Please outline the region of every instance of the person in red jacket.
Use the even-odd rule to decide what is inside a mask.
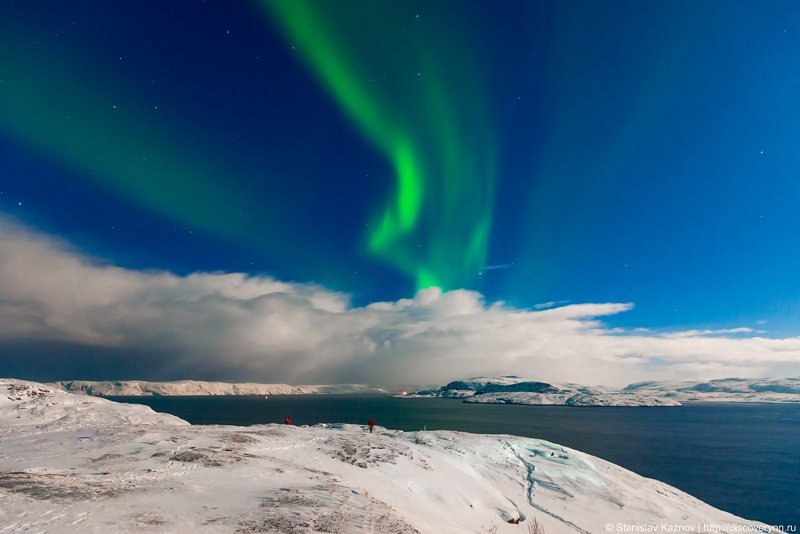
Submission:
[[[371,417],[368,422],[369,430],[371,434],[373,432],[373,428],[375,423],[373,419]]]
[[[291,417],[286,417],[284,421],[285,426],[286,425],[290,425],[292,424],[292,420]]]

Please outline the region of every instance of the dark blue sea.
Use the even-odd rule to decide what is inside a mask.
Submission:
[[[404,399],[372,395],[287,395],[268,398],[248,396],[212,397],[111,397],[112,400],[145,404],[157,411],[173,414],[194,424],[246,425],[282,422],[289,415],[295,424],[314,424],[324,422],[342,422],[364,424],[372,417],[381,426],[400,430],[443,429],[492,434],[512,434],[546,439],[603,458],[647,477],[658,479],[687,492],[716,507],[740,516],[774,525],[800,525],[800,405],[734,404],[692,404],[677,408],[581,408],[577,407],[470,404],[448,399]]]

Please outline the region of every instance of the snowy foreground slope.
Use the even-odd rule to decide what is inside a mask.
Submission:
[[[702,382],[643,382],[629,385],[621,389],[617,389],[600,386],[585,386],[574,384],[553,384],[512,376],[493,378],[482,377],[454,381],[440,387],[415,393],[409,397],[423,396],[449,398],[460,398],[469,403],[486,403],[583,406],[680,406],[682,402],[741,402],[800,403],[800,378],[768,379],[748,379],[734,378],[718,379]]]
[[[542,440],[505,436],[483,436],[454,432],[403,432],[378,429],[372,434],[353,424],[304,427],[273,425],[245,427],[193,426],[172,416],[155,413],[146,407],[69,393],[40,384],[0,378],[0,532],[283,532],[466,533],[470,532],[531,533],[535,521],[548,533],[624,532],[627,525],[717,525],[736,533],[751,523],[711,507],[663,483],[643,477],[595,457]]]
[[[263,384],[255,383],[230,383],[187,380],[164,382],[154,382],[133,380],[123,381],[87,381],[74,380],[57,382],[48,385],[75,393],[99,396],[166,396],[217,395],[272,395],[295,394],[340,393],[386,393],[385,389],[358,384],[314,385]]]

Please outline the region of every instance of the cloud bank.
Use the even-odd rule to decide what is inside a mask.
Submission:
[[[165,271],[136,271],[105,264],[72,249],[69,244],[0,218],[0,375],[58,373],[48,379],[91,378],[120,379],[169,379],[182,378],[302,383],[357,382],[392,384],[432,384],[466,376],[516,374],[549,381],[617,385],[645,379],[685,379],[733,376],[783,376],[800,374],[800,338],[772,339],[746,328],[719,331],[695,330],[660,334],[641,329],[608,328],[600,319],[632,309],[629,303],[568,304],[546,309],[515,309],[500,303],[489,303],[476,291],[425,289],[412,298],[353,307],[348,296],[313,284],[283,282],[266,276],[249,276],[239,273],[197,273],[182,277]]]

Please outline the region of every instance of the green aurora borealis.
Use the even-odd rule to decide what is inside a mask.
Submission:
[[[79,0],[67,3],[8,2],[0,10],[0,214],[54,236],[119,267],[176,272],[236,272],[320,285],[350,295],[355,305],[402,298],[430,285],[479,291],[487,300],[524,308],[547,302],[637,302],[630,324],[742,324],[738,313],[795,332],[798,286],[798,126],[800,122],[800,4],[664,2],[516,1],[497,5],[480,1],[280,0],[101,3]]]
[[[478,54],[471,51],[464,24],[428,25],[436,6],[423,13],[387,2],[313,2],[303,1],[264,1],[259,4],[284,34],[287,51],[302,62],[368,144],[385,158],[386,172],[375,178],[394,184],[390,199],[372,199],[360,247],[370,256],[411,277],[418,289],[434,285],[447,289],[469,285],[485,262],[491,223],[495,174],[495,137]],[[97,78],[92,64],[70,54],[28,45],[6,63],[0,103],[0,127],[21,141],[90,180],[179,223],[221,237],[250,241],[259,228],[280,224],[287,214],[278,190],[258,205],[247,195],[227,186],[224,175],[242,171],[203,162],[203,154],[213,148],[155,115],[117,80]],[[25,39],[5,23],[1,42],[7,50]],[[275,251],[281,238],[272,232],[268,243],[260,243],[255,248]],[[289,177],[276,173],[276,183]],[[454,18],[442,12],[439,20]],[[264,20],[264,32],[272,25]]]
[[[0,90],[0,127],[52,159],[77,171],[84,177],[129,198],[155,212],[202,231],[227,237],[239,235],[244,231],[239,213],[245,208],[247,201],[218,179],[224,170],[204,165],[196,146],[185,142],[186,138],[163,121],[152,117],[153,109],[139,103],[131,104],[136,100],[124,87],[107,81],[87,80],[88,68],[75,59],[66,64],[51,54],[32,46],[28,52],[18,51],[13,59],[5,62]],[[1,25],[0,47],[11,50],[13,42],[21,40],[8,25]]]
[[[345,114],[372,145],[384,155],[394,174],[396,186],[393,198],[377,209],[366,238],[366,248],[375,256],[415,278],[418,289],[435,285],[447,289],[467,285],[485,263],[492,215],[494,177],[494,140],[487,102],[481,87],[481,70],[455,22],[445,32],[426,26],[426,16],[397,4],[378,2],[263,1],[264,8],[276,19],[286,38]]]

